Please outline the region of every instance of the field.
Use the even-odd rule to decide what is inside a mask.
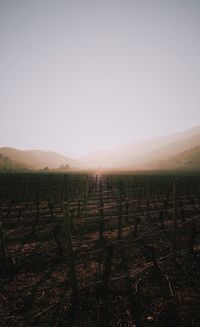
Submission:
[[[168,174],[147,175],[93,174],[3,173],[0,176],[0,218],[1,222],[0,237],[0,326],[7,326],[104,326],[121,327],[160,326],[164,327],[181,326],[185,327],[200,326],[200,288],[200,176],[191,174],[177,175]]]

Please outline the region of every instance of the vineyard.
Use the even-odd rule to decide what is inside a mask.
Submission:
[[[1,173],[0,178],[0,326],[42,326],[74,326],[137,327],[156,326],[167,327],[178,326],[185,327],[200,326],[200,203],[200,175],[137,175],[99,174]]]

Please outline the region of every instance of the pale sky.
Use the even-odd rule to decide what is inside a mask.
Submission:
[[[69,154],[74,153],[80,155],[93,151],[141,140],[163,134],[167,134],[186,129],[200,124],[200,0],[194,0],[112,0],[0,0],[0,146],[9,146],[21,149],[36,148]]]

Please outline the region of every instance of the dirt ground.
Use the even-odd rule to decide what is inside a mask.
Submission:
[[[138,200],[129,198],[129,205],[127,210],[127,200],[123,199],[120,207],[113,190],[108,190],[106,183],[102,182],[101,204],[99,200],[99,186],[94,187],[94,181],[90,180],[89,187],[87,205],[74,197],[70,202],[70,214],[72,222],[72,241],[78,292],[78,297],[76,301],[73,296],[70,272],[70,259],[65,240],[62,204],[59,198],[55,198],[51,207],[47,200],[41,198],[38,205],[33,197],[22,201],[15,201],[9,209],[10,203],[4,199],[1,203],[1,218],[6,249],[6,261],[1,257],[0,284],[0,327],[35,326],[109,326],[116,327],[151,326],[170,327],[174,326],[189,327],[200,326],[200,242],[199,230],[200,206],[197,198],[192,202],[185,196],[179,197],[185,212],[184,219],[177,214],[177,225],[175,231],[175,255],[172,255],[173,225],[173,197],[169,201],[167,211],[162,222],[159,217],[165,199],[163,196],[151,198],[148,202],[142,198],[138,208]],[[119,237],[119,211],[122,218],[120,228],[121,233]],[[191,236],[196,233],[191,249]],[[103,237],[99,237],[102,230]]]

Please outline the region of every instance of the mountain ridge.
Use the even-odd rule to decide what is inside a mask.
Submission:
[[[145,163],[153,160],[153,151],[155,156],[157,152],[157,159],[159,159],[159,152],[164,152],[171,147],[172,149],[176,143],[179,148],[178,143],[182,144],[182,148],[179,152],[186,150],[200,144],[200,126],[196,126],[192,128],[184,131],[171,134],[164,135],[152,138],[141,142],[133,143],[113,149],[91,153],[81,159],[87,166],[87,164],[91,167],[97,166],[102,166],[106,168],[117,168],[121,167],[126,168],[129,166],[129,168],[138,168],[138,165],[144,165]],[[173,153],[169,153],[169,156],[178,153],[178,149]],[[186,146],[189,141],[189,138],[191,143]],[[183,145],[185,144],[185,148]]]
[[[66,157],[56,152],[50,151],[36,150],[38,149],[30,150],[19,150],[14,148],[8,147],[2,147],[4,148],[0,148],[0,154],[12,160],[22,164],[25,164],[28,169],[45,169],[43,168],[47,167],[50,169],[56,169],[60,167],[58,166],[64,165],[68,165],[71,167],[76,167],[80,166],[78,160],[74,160]]]
[[[177,158],[185,155],[184,152],[189,151],[186,155],[193,157],[197,151],[196,155],[198,158],[198,146],[200,146],[200,126],[196,126],[192,128],[184,131],[171,134],[163,135],[139,142],[136,142],[113,149],[93,152],[82,157],[80,160],[72,159],[54,151],[45,151],[36,149],[20,150],[9,147],[4,147],[0,148],[0,154],[2,156],[2,163],[7,160],[8,166],[13,167],[14,166],[31,170],[51,169],[55,170],[70,169],[94,169],[101,168],[139,170],[166,168],[175,166],[178,167]],[[192,165],[200,168],[198,159]],[[179,164],[181,168],[184,164],[181,162]],[[12,160],[9,164],[8,160]],[[191,161],[188,157],[187,160]]]

